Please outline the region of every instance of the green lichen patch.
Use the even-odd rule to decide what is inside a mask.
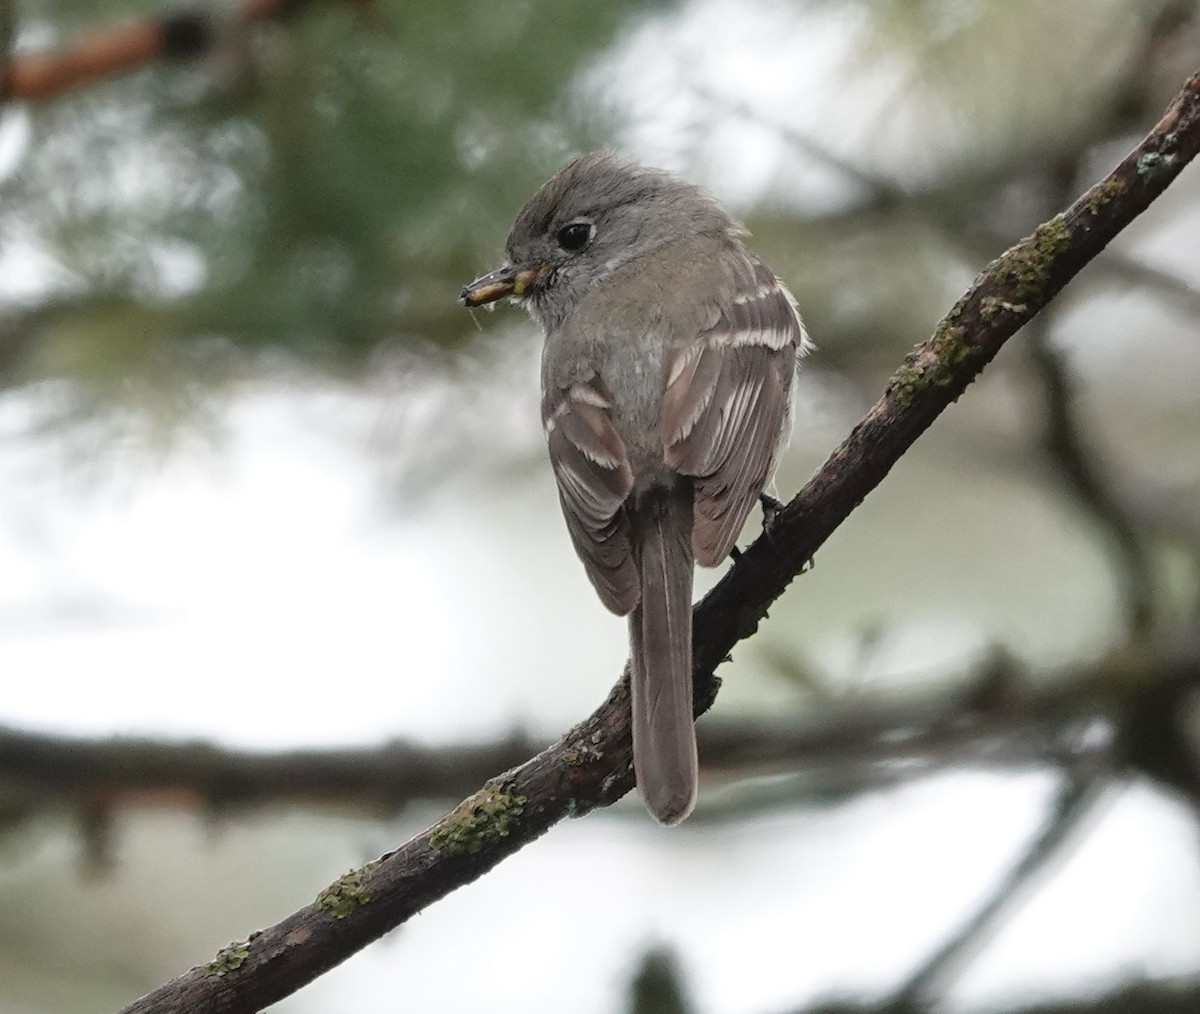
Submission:
[[[1094,214],[1103,206],[1124,193],[1126,189],[1126,183],[1122,178],[1115,176],[1110,176],[1100,184],[1093,188],[1087,195],[1086,204],[1087,209]]]
[[[925,373],[923,368],[912,363],[907,362],[895,372],[889,383],[889,390],[894,392],[901,406],[905,408],[909,408],[917,394],[926,386]]]
[[[1002,313],[1009,313],[1018,314],[1027,311],[1027,306],[1023,303],[1014,303],[994,295],[990,295],[983,298],[980,305],[980,314],[985,320],[989,320]]]
[[[906,363],[898,369],[891,379],[889,388],[903,408],[908,408],[920,392],[930,387],[946,387],[963,378],[964,364],[981,355],[983,350],[965,340],[966,331],[962,326],[950,324],[953,314],[941,324],[930,342],[931,359],[920,352],[912,354]],[[926,363],[919,362],[920,358],[928,358]]]
[[[513,782],[488,784],[460,805],[431,836],[430,847],[436,851],[443,851],[452,855],[477,854],[487,845],[507,836],[518,825],[527,799],[514,791]]]
[[[568,746],[564,748],[561,755],[565,763],[573,767],[580,767],[597,761],[603,758],[604,752],[602,748],[604,741],[604,732],[598,728],[585,737],[582,730],[573,730],[573,738]]]
[[[995,277],[998,287],[1004,291],[1004,298],[1015,305],[1042,301],[1054,261],[1070,243],[1073,234],[1063,215],[1059,214],[1036,229],[1032,235],[1008,250],[996,265]]]
[[[978,317],[987,323],[1001,313],[1026,314],[1032,305],[1039,306],[1044,300],[1055,260],[1071,243],[1072,231],[1061,214],[1037,228],[1032,235],[1011,248],[989,268],[991,279],[985,277],[982,286],[990,292],[978,300]],[[982,364],[969,365],[984,352],[978,345],[966,339],[966,329],[958,323],[968,311],[969,302],[965,299],[959,301],[939,326],[927,348],[919,347],[890,379],[889,390],[904,409],[910,407],[919,393],[931,387],[947,387],[971,378]]]
[[[363,881],[366,869],[359,869],[350,871],[321,891],[316,900],[316,906],[328,912],[338,919],[343,919],[361,906],[367,904],[371,899],[370,895],[363,887]]]
[[[219,951],[213,960],[206,965],[204,971],[204,975],[221,977],[241,967],[249,956],[250,950],[249,940],[240,942],[233,942]]]
[[[933,348],[938,360],[932,371],[925,371],[935,386],[949,386],[962,372],[961,366],[981,355],[981,348],[965,340],[965,329],[960,326],[947,325],[939,328],[934,337]]]

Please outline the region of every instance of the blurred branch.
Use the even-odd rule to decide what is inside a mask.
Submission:
[[[1087,998],[1040,1002],[1029,1005],[1010,1004],[994,1010],[1003,1014],[1194,1014],[1200,1007],[1200,982],[1193,978],[1176,980],[1138,982]],[[927,1014],[928,1007],[889,1000],[877,1002],[845,1000],[812,1003],[796,1010],[792,1014]]]
[[[644,953],[639,967],[630,985],[628,1010],[630,1014],[688,1014],[694,1008],[689,1002],[682,974],[675,956],[671,951],[658,947],[652,947]]]
[[[461,797],[497,771],[519,764],[538,748],[529,737],[517,734],[490,743],[433,747],[396,740],[373,747],[266,752],[231,749],[204,742],[174,742],[116,737],[99,740],[0,728],[0,798],[23,819],[54,805],[84,812],[103,807],[111,812],[128,803],[200,806],[219,811],[288,803],[390,815],[412,801]],[[1110,721],[1102,690],[1112,677],[1108,669],[1070,672],[1032,682],[1002,655],[951,694],[942,686],[906,699],[835,701],[802,718],[776,716],[770,721],[707,720],[699,729],[702,769],[706,778],[802,770],[816,774],[816,787],[872,784],[919,776],[945,764],[978,761],[1021,764],[1063,761],[1062,729],[1094,718]]]
[[[1096,770],[1083,774],[1070,774],[1060,790],[1045,824],[1017,862],[965,925],[921,966],[897,995],[894,1005],[899,1009],[928,1010],[944,995],[946,983],[986,942],[1031,887],[1036,877],[1044,873],[1053,859],[1060,856],[1074,833],[1095,808],[1109,788],[1108,772]]]
[[[732,115],[770,131],[821,166],[831,169],[863,190],[868,205],[856,207],[855,213],[891,210],[896,207],[907,206],[916,198],[885,176],[874,173],[854,159],[842,157],[808,135],[785,122],[767,115],[750,103],[721,93],[703,82],[696,81],[689,86],[698,99],[720,107]],[[988,178],[1002,179],[994,169],[988,168]]]
[[[1181,311],[1190,317],[1200,317],[1200,288],[1190,281],[1146,264],[1130,255],[1114,250],[1107,253],[1097,266],[1125,282],[1155,293],[1174,303]]]
[[[1152,677],[1144,671],[1145,660],[1130,654],[1110,661],[1100,682],[1129,688],[1117,722],[1117,737],[1110,750],[1080,751],[1063,766],[1065,778],[1043,827],[1010,870],[970,919],[914,973],[895,997],[892,1010],[929,1011],[944,994],[948,983],[995,933],[1053,861],[1061,856],[1084,821],[1095,811],[1118,774],[1140,775],[1180,797],[1200,818],[1200,765],[1189,737],[1187,703],[1200,684],[1200,640],[1193,636],[1191,641],[1157,658]],[[1112,663],[1128,667],[1119,673]]]
[[[1064,482],[1079,504],[1107,536],[1114,550],[1130,633],[1136,636],[1149,632],[1154,618],[1154,576],[1146,544],[1135,520],[1118,499],[1092,449],[1087,444],[1077,416],[1073,383],[1061,352],[1052,346],[1046,327],[1039,321],[1030,326],[1027,333],[1032,361],[1042,388],[1045,413],[1043,445],[1057,477]]]
[[[20,371],[31,351],[43,337],[45,331],[67,316],[104,306],[111,297],[108,293],[92,292],[80,294],[74,293],[51,296],[32,306],[7,308],[0,315],[0,390],[20,383]]]
[[[1194,733],[1195,702],[1200,685],[1200,631],[1193,631],[1190,642],[1186,641],[1169,653],[1164,653],[1152,680],[1128,671],[1113,682],[1138,688],[1130,697],[1119,725],[1115,753],[1122,765],[1149,778],[1170,791],[1190,808],[1195,818],[1200,822],[1200,763]]]
[[[0,0],[0,102],[6,98],[7,69],[11,58],[12,47],[15,37],[16,18],[15,9],[15,0]]]
[[[1116,129],[1124,133],[1136,131],[1147,116],[1153,115],[1163,82],[1160,72],[1165,63],[1171,62],[1172,49],[1178,40],[1187,38],[1200,13],[1196,0],[1157,0],[1156,5],[1142,4],[1149,17],[1139,50],[1133,54],[1127,69],[1121,78],[1122,86],[1111,102]]]
[[[73,44],[53,52],[13,55],[7,64],[4,80],[0,88],[0,100],[46,100],[76,86],[118,73],[134,71],[157,59],[193,60],[212,51],[221,35],[219,21],[229,16],[216,5],[209,8],[197,4],[177,6],[116,28],[96,32]],[[247,23],[281,19],[295,13],[311,0],[238,0],[237,16]]]
[[[810,481],[694,610],[697,713],[710,708],[719,687],[714,672],[738,641],[752,635],[770,607],[834,531],[883,478],[942,411],[957,398],[1010,337],[1046,304],[1161,193],[1200,150],[1200,75],[1196,73],[1148,136],[1105,179],[986,267],[928,340],[915,348],[889,382],[886,392]],[[433,826],[377,860],[329,885],[312,904],[225,950],[206,966],[193,968],[124,1008],[125,1014],[186,1010],[211,1014],[256,1011],[288,995],[453,890],[472,881],[567,817],[612,803],[633,788],[627,685],[623,679],[596,712],[539,755],[493,779]]]
[[[498,770],[520,763],[539,747],[527,737],[517,735],[489,744],[437,748],[399,741],[363,748],[263,752],[225,748],[207,742],[175,742],[117,737],[101,740],[41,734],[0,727],[0,780],[6,799],[28,799],[31,805],[89,805],[102,798],[114,807],[124,801],[153,799],[195,804],[219,810],[283,803],[326,805],[390,814],[413,800],[457,798]]]

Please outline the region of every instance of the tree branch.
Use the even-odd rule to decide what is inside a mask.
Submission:
[[[1001,346],[1166,188],[1200,149],[1200,72],[1190,79],[1155,128],[1109,176],[986,268],[926,342],[916,347],[890,381],[885,393],[796,498],[780,511],[769,531],[757,539],[694,612],[697,712],[709,708],[719,686],[714,671],[738,641],[751,635],[770,607],[834,530],[879,483],[909,447],[997,353]],[[536,757],[490,781],[439,822],[390,853],[330,885],[311,904],[125,1007],[125,1014],[186,1010],[195,1014],[249,1014],[281,999],[454,889],[472,881],[563,819],[615,801],[632,787],[627,686],[623,679],[594,714]]]
[[[71,45],[53,52],[14,55],[9,59],[0,88],[0,101],[49,99],[75,86],[114,74],[133,71],[157,59],[194,59],[210,51],[219,37],[217,20],[225,16],[214,6],[211,10],[198,5],[176,6],[119,27],[95,33]],[[237,9],[239,15],[246,23],[280,19],[296,12],[310,0],[240,0]]]

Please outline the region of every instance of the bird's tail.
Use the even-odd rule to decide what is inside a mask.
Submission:
[[[632,725],[635,774],[639,791],[650,813],[664,825],[678,824],[691,812],[696,798],[697,759],[692,690],[692,631],[691,606],[694,565],[691,544],[693,508],[690,490],[683,486],[673,490],[653,491],[639,503],[637,511],[641,596],[630,617]]]

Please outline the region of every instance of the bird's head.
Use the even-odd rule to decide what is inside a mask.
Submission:
[[[506,242],[507,259],[502,265],[462,288],[459,302],[468,307],[488,305],[507,297],[521,303],[547,330],[560,323],[587,292],[619,267],[662,246],[701,233],[741,234],[743,230],[704,190],[667,172],[621,161],[606,151],[584,155],[567,164],[539,189],[518,214]]]

